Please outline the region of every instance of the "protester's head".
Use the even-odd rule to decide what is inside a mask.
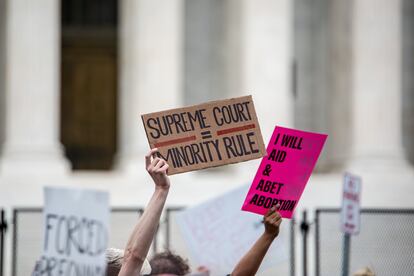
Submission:
[[[367,267],[360,269],[353,274],[353,276],[375,276],[374,272],[370,269]]]
[[[111,248],[107,248],[105,254],[106,252],[107,270],[107,276],[116,276],[118,275],[122,265],[123,261],[124,251],[119,249]],[[141,269],[140,275],[141,274],[150,274],[151,272],[151,268],[148,261],[146,260],[145,260]]]
[[[109,276],[118,275],[121,267],[122,265],[123,255],[123,251],[118,249],[112,248],[108,248],[106,251],[107,271],[107,275]]]
[[[164,274],[177,275],[181,276],[191,272],[188,263],[188,261],[177,255],[167,250],[166,252],[155,254],[150,261],[150,263],[152,270],[151,275],[160,275]]]

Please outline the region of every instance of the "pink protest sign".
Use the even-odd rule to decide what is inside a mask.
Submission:
[[[276,126],[273,133],[267,148],[267,156],[263,157],[261,163],[242,207],[242,210],[264,215],[273,205],[280,204],[279,213],[286,218],[291,218],[295,209],[327,138],[326,134],[313,133]]]

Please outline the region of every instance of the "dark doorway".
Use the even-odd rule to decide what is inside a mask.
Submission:
[[[61,4],[62,33],[61,86],[61,140],[65,148],[66,155],[75,170],[106,170],[111,169],[116,150],[117,72],[117,0],[63,0]]]

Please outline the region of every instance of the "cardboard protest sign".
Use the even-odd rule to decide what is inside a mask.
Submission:
[[[169,163],[169,175],[245,161],[262,157],[265,153],[265,149],[252,98],[251,96],[243,97],[211,102],[183,108],[174,109],[142,115],[143,122],[148,140],[151,148],[159,148],[160,156]]]
[[[44,197],[45,201],[43,214],[44,222],[43,255],[37,264],[33,275],[89,275],[106,276],[106,268],[105,251],[107,247],[110,211],[109,206],[109,194],[101,191],[58,188],[46,187],[44,193]]]
[[[240,214],[239,208],[249,187],[244,185],[220,196],[198,205],[189,208],[177,214],[175,218],[187,246],[190,251],[190,258],[198,265],[202,265],[208,267],[211,275],[226,275],[232,271],[237,263],[245,253],[249,250],[256,240],[260,237],[264,230],[262,219],[251,213],[246,213]],[[288,232],[289,224],[282,224],[279,237],[272,244],[261,266],[261,271],[276,266],[280,263],[288,259],[288,251],[287,247],[289,237]]]
[[[242,210],[248,211],[259,214],[265,214],[270,207],[280,204],[280,214],[286,218],[291,218],[294,210],[300,198],[326,140],[327,135],[280,127],[276,126],[273,133],[267,148],[267,156],[263,158],[243,205]]]
[[[360,205],[361,183],[361,178],[349,173],[344,174],[343,194],[342,198],[341,221],[341,231],[351,235],[355,235],[359,233],[360,229]]]

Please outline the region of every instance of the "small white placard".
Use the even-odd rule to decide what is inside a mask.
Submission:
[[[344,178],[341,215],[341,231],[351,235],[355,235],[359,233],[360,229],[360,207],[361,185],[361,178],[357,176],[353,175],[349,173],[345,173]]]

